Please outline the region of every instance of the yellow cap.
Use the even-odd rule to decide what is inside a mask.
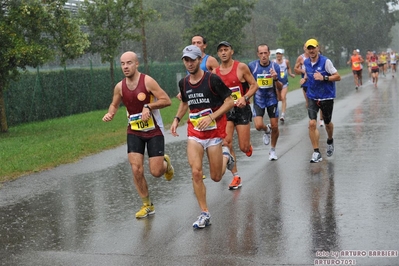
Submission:
[[[305,44],[305,46],[306,48],[310,46],[314,47],[318,47],[318,41],[315,39],[309,39]]]

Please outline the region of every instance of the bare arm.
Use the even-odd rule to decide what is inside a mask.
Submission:
[[[145,107],[143,107],[142,112],[142,119],[143,121],[147,121],[151,116],[152,115],[151,111],[156,109],[160,109],[171,105],[171,101],[169,97],[166,93],[153,78],[147,75],[146,75],[144,80],[145,86],[148,92],[150,92],[157,100],[148,104],[149,109]]]
[[[212,114],[212,117],[214,120],[226,113],[232,108],[234,107],[234,101],[232,97],[230,96],[224,100],[224,102],[220,108]]]
[[[291,69],[289,60],[287,59],[286,58],[286,62],[288,73],[292,78],[295,78],[295,74],[292,73],[292,69]]]
[[[351,64],[352,60],[351,57],[347,62],[348,65]]]
[[[157,109],[161,109],[163,108],[171,105],[171,101],[168,95],[167,94],[151,76],[146,75],[145,80],[145,85],[148,91],[152,94],[157,98],[157,101],[153,102],[150,103],[149,106],[152,110]]]
[[[273,68],[270,69],[270,73],[274,82],[274,84],[277,90],[282,90],[283,86],[283,84],[279,81],[280,73],[280,69],[278,66],[278,72]]]
[[[341,79],[341,78],[338,72],[334,72],[336,73],[332,74],[328,77],[328,81],[332,82],[335,81],[340,81]],[[324,80],[324,76],[320,73],[317,70],[314,74],[314,79],[317,80],[321,81]]]
[[[329,77],[329,81],[340,81],[341,79],[341,77],[339,73],[337,72],[336,72],[330,76]]]
[[[170,129],[173,136],[179,136],[176,131],[179,123],[182,118],[186,113],[188,109],[188,103],[186,102],[180,101],[179,107],[175,117],[173,121]]]
[[[231,109],[234,107],[234,101],[232,97],[230,96],[228,96],[224,101],[224,102],[217,111],[205,118],[200,120],[197,126],[197,127],[199,130],[203,130],[205,129],[214,121],[219,117],[226,113]]]
[[[206,63],[206,68],[211,72],[213,72],[218,66],[219,68],[219,64],[215,57],[209,56]]]
[[[302,68],[303,63],[303,59],[302,56],[299,56],[296,61],[294,68],[294,72],[299,75],[301,74],[305,74],[305,72]]]
[[[122,100],[122,95],[121,90],[122,86],[122,82],[119,82],[115,87],[114,89],[113,98],[108,110],[108,111],[104,116],[102,119],[104,122],[108,122],[112,120],[117,111]]]
[[[239,81],[243,82],[247,82],[249,86],[249,88],[245,95],[237,100],[236,105],[237,106],[242,108],[246,106],[247,104],[245,97],[250,98],[255,94],[258,89],[259,88],[257,83],[250,71],[249,67],[245,64],[244,63],[240,63],[238,67],[238,68],[243,79]]]

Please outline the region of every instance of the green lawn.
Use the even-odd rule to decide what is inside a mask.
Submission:
[[[102,117],[106,112],[106,110],[97,111],[60,118],[37,122],[11,127],[7,133],[0,134],[0,182],[11,180],[23,175],[48,169],[59,165],[76,161],[83,157],[108,149],[119,146],[126,142],[126,129],[127,121],[125,109],[123,106],[117,113],[112,121],[106,123],[102,121]],[[165,125],[172,122],[179,104],[179,102],[176,98],[172,100],[172,106],[161,110]]]

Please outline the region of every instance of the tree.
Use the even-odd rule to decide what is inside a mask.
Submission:
[[[159,19],[155,19],[146,24],[146,33],[148,49],[148,54],[151,61],[156,61],[161,62],[166,61],[168,62],[172,60],[174,61],[180,59],[183,47],[191,43],[191,36],[187,39],[183,39],[183,32],[185,28],[187,28],[190,17],[187,11],[191,10],[194,0],[178,0],[168,1],[168,5],[165,5],[165,0],[154,0],[150,1],[145,1],[145,7],[148,9],[155,9]],[[162,40],[162,44],[160,46],[160,40]]]
[[[17,80],[20,75],[20,70],[24,70],[28,67],[37,67],[52,59],[58,55],[63,63],[68,59],[73,59],[79,56],[89,44],[86,35],[80,31],[80,21],[73,18],[70,13],[62,8],[67,0],[49,0],[45,1],[37,0],[1,0],[0,3],[0,109],[0,132],[7,132],[8,128],[5,110],[4,92],[11,80]]]
[[[186,39],[191,39],[192,35],[199,34],[205,36],[208,41],[208,47],[212,49],[212,54],[215,54],[216,47],[219,42],[224,40],[231,43],[236,53],[239,53],[242,48],[242,41],[245,37],[245,33],[243,31],[243,27],[250,22],[251,16],[251,12],[254,6],[254,2],[251,0],[203,0],[198,4],[194,5],[191,12],[191,26],[186,30],[184,35]]]
[[[118,56],[120,46],[122,42],[135,40],[140,41],[144,38],[141,34],[144,28],[145,21],[149,19],[155,11],[149,10],[145,11],[142,7],[142,0],[85,0],[79,12],[80,16],[86,21],[90,35],[89,39],[91,44],[88,50],[92,53],[99,53],[103,62],[110,62],[111,88],[115,86],[114,75],[114,59]]]
[[[251,57],[256,56],[257,48],[259,44],[267,44],[270,49],[276,49],[278,45],[276,41],[279,36],[278,25],[282,16],[287,14],[290,10],[289,6],[291,3],[291,1],[283,1],[265,0],[257,1],[251,15],[251,20],[250,24],[245,26],[244,30],[251,37],[244,40],[243,39],[245,47],[250,48],[246,55]]]
[[[302,32],[295,24],[294,22],[286,17],[283,17],[283,18],[279,24],[278,23],[278,28],[280,35],[277,41],[278,46],[284,49],[285,51],[285,56],[295,58],[297,54],[302,52],[302,50],[298,51],[298,47],[301,47],[303,44],[301,40]]]
[[[303,30],[303,42],[310,38],[315,37],[324,48],[323,52],[332,58],[335,64],[339,66],[342,51],[349,49],[354,49],[358,48],[364,51],[368,49],[373,50],[385,49],[391,42],[390,30],[397,20],[395,17],[395,12],[389,12],[389,7],[388,3],[398,3],[398,0],[350,0],[352,1],[340,0],[321,1],[315,0],[307,0],[303,1],[295,1],[293,5],[295,20]]]

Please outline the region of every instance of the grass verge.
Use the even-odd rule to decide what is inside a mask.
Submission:
[[[125,108],[121,107],[111,122],[103,123],[102,118],[106,110],[95,111],[66,117],[31,123],[10,127],[7,133],[0,134],[0,182],[12,180],[20,176],[52,168],[62,164],[74,162],[86,156],[108,149],[113,148],[126,143],[126,128],[127,122]],[[176,113],[179,103],[178,99],[172,99],[172,106],[161,110],[163,120],[166,125],[171,124]]]

